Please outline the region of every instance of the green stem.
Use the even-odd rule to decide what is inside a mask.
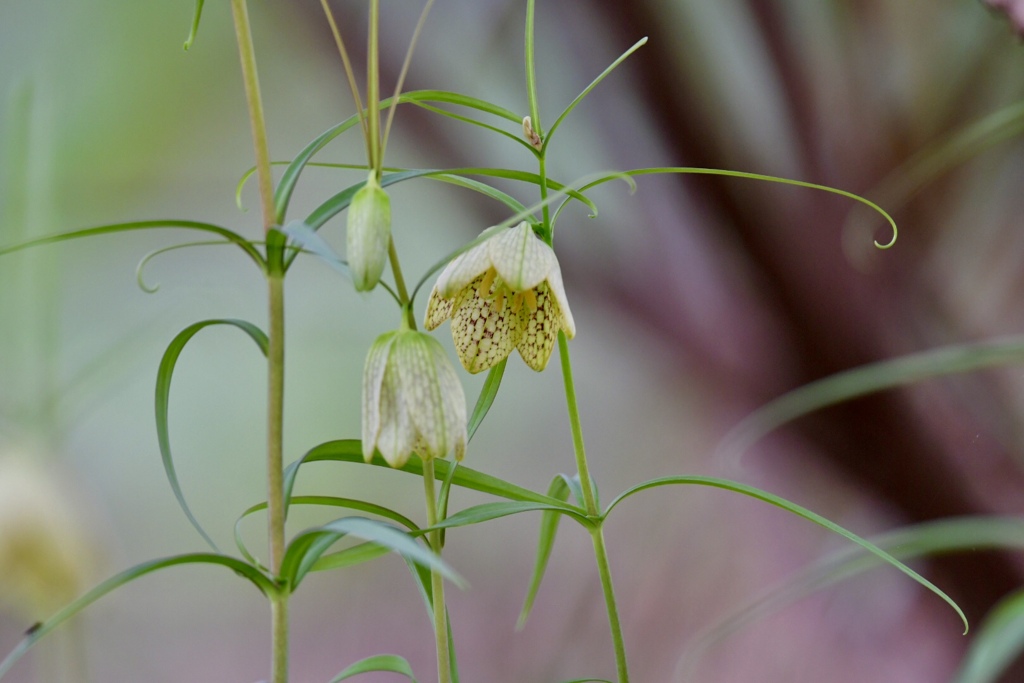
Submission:
[[[437,570],[433,570],[431,575],[432,589],[432,605],[437,656],[438,678],[439,683],[451,683],[450,656],[448,641],[448,629],[443,577]],[[425,459],[423,463],[423,476],[428,525],[433,526],[438,523],[438,514],[435,489],[435,473],[432,459]],[[435,553],[440,555],[442,550],[441,531],[435,530],[430,533],[430,544]]]
[[[525,52],[526,78],[532,126],[539,136],[542,132],[536,84],[535,55],[535,0],[528,0],[527,7],[525,38]]]
[[[267,492],[268,508],[268,531],[272,574],[279,575],[286,548],[283,473],[284,352],[284,277],[279,274],[271,274],[268,278],[269,290],[268,400],[267,465],[268,488]],[[286,683],[288,679],[288,591],[283,591],[272,600],[272,620],[273,650],[272,683]]]
[[[264,112],[261,97],[251,30],[246,0],[231,0],[242,72],[248,106],[255,153],[258,182],[265,231],[269,231],[274,224],[275,210],[273,196],[273,186]]]
[[[370,6],[368,50],[367,63],[367,85],[369,146],[371,151],[370,165],[379,180],[381,173],[382,159],[381,155],[379,73],[379,0],[371,0]]]
[[[599,514],[596,495],[588,466],[580,421],[567,340],[563,332],[559,332],[558,339],[561,364],[575,456],[585,507],[589,515],[596,519]],[[629,676],[625,648],[604,538],[602,524],[598,524],[591,533],[601,583],[607,611],[615,655],[619,683],[629,683]]]
[[[591,533],[601,583],[606,605],[615,654],[617,674],[619,683],[629,683],[629,674],[625,649],[617,606],[603,533],[603,528],[600,524]]]
[[[411,301],[404,278],[393,237],[389,243],[389,258],[392,269],[394,275],[396,288],[400,306],[402,307],[405,323],[412,331],[417,329],[415,317],[411,307]]]

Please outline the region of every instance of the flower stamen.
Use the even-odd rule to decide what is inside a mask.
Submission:
[[[484,275],[477,289],[477,294],[479,297],[484,299],[491,298],[491,291],[497,275],[495,268],[490,268]]]

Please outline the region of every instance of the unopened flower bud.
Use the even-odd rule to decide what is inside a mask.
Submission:
[[[385,333],[374,342],[367,357],[363,381],[362,443],[364,457],[369,463],[376,448],[392,467],[402,467],[414,451],[424,460],[445,456],[453,450],[457,461],[464,456],[467,438],[466,426],[467,420],[465,396],[459,379],[441,344],[429,334],[406,329]]]
[[[531,116],[525,116],[522,122],[524,137],[533,147],[539,151],[543,146],[543,142],[538,132],[534,129]]]
[[[390,199],[377,180],[375,175],[372,171],[366,183],[354,196],[348,209],[347,226],[347,258],[356,291],[368,291],[373,289],[379,281],[388,258],[391,229]]]

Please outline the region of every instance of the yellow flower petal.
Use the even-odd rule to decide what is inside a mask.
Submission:
[[[521,326],[522,332],[517,344],[517,348],[525,363],[534,370],[539,372],[544,370],[550,358],[561,325],[559,308],[546,283],[542,283],[536,289],[537,308],[532,311],[527,307],[520,309]]]
[[[451,317],[453,309],[454,300],[441,297],[437,284],[431,291],[427,308],[424,318],[424,324],[427,330],[433,330],[446,320]]]
[[[513,313],[507,303],[495,307],[493,300],[481,298],[476,291],[483,278],[482,275],[464,289],[455,300],[451,323],[453,339],[457,353],[464,367],[471,373],[477,373],[490,368],[508,356],[515,347],[520,335],[520,316]]]
[[[574,338],[576,330],[574,320],[570,310],[561,275],[560,267],[556,260],[546,282],[550,289],[551,294],[558,307],[560,326],[565,333],[568,339]]]

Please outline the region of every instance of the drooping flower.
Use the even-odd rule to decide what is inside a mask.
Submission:
[[[537,372],[546,368],[560,329],[571,339],[575,334],[575,326],[565,293],[558,262],[553,250],[538,237],[527,222],[523,222],[488,239],[455,258],[441,273],[431,293],[425,318],[425,327],[432,330],[450,317],[454,346],[463,365],[470,373],[478,373],[495,365],[517,348],[526,364]]]
[[[377,181],[375,173],[371,172],[366,183],[354,196],[348,208],[346,238],[346,255],[356,291],[371,291],[378,283],[388,259],[391,230],[390,198]]]
[[[365,461],[371,461],[375,447],[392,467],[402,467],[414,451],[423,459],[443,457],[453,450],[457,461],[463,459],[467,438],[466,426],[467,418],[465,397],[461,383],[442,345],[429,334],[406,329],[384,333],[373,343],[366,360],[363,381],[362,443]]]

